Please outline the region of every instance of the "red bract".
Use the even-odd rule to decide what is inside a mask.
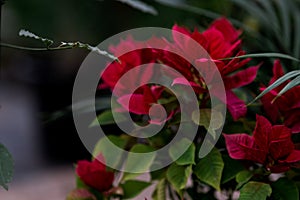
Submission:
[[[244,133],[240,134],[224,134],[227,149],[231,158],[236,159],[240,159],[253,161],[264,165],[266,169],[274,173],[280,173],[289,170],[292,165],[300,161],[300,151],[295,149],[295,145],[293,143],[291,139],[291,130],[283,125],[278,125],[272,126],[270,122],[265,118],[261,116],[257,115],[256,120],[257,120],[255,129],[252,136]]]
[[[237,58],[230,60],[220,60],[223,58],[233,57],[243,55],[246,53],[241,48],[241,40],[239,39],[240,31],[236,30],[228,20],[222,17],[221,19],[215,20],[207,30],[202,33],[195,29],[192,33],[186,28],[176,25],[173,27],[173,31],[177,31],[186,35],[198,42],[207,52],[216,65],[223,78],[227,95],[227,106],[234,120],[236,120],[246,114],[246,108],[245,103],[236,96],[231,90],[251,83],[256,77],[258,66],[248,68],[233,74],[232,73],[244,66],[251,60],[247,59],[242,60]],[[193,51],[190,40],[177,34],[174,34],[174,40],[177,46],[183,50],[187,55],[194,58],[197,57],[197,52]],[[194,77],[191,70],[191,66],[187,66],[184,70],[182,66],[179,70],[185,74],[191,74],[186,77]],[[198,57],[195,61],[195,65],[201,67],[206,67],[202,57]],[[211,71],[213,69],[207,69],[207,71]]]
[[[157,57],[154,50],[147,47],[147,42],[141,42],[135,41],[130,37],[126,38],[128,39],[122,41],[116,46],[111,46],[110,49],[118,58],[120,62],[116,61],[107,66],[107,67],[103,73],[102,76],[104,83],[101,87],[107,86],[112,90],[114,90],[114,94],[117,98],[118,102],[124,107],[122,108],[128,108],[128,112],[129,111],[136,114],[148,114],[149,109],[152,104],[157,103],[158,98],[160,97],[161,91],[154,87],[148,85],[144,85],[140,83],[148,83],[152,76],[154,76],[154,72],[151,67],[152,63],[156,63]],[[138,66],[142,65],[144,64],[148,64],[146,70],[139,70]],[[121,82],[121,77],[130,71],[129,77],[122,81]],[[122,53],[131,49],[135,49],[124,54]],[[132,91],[135,87],[138,90]],[[128,99],[131,95],[130,101]],[[133,71],[129,70],[135,69]]]
[[[293,133],[297,133],[300,132],[300,120],[299,122],[300,114],[300,86],[297,86],[289,90],[274,101],[275,97],[277,96],[280,91],[289,81],[287,81],[269,92],[262,97],[261,100],[263,104],[264,109],[266,113],[273,123],[276,123],[283,119],[283,123],[288,127],[291,128]],[[279,78],[284,75],[282,67],[279,60],[275,60],[273,68],[273,76],[269,83],[270,85],[276,81]],[[261,87],[260,90],[262,91],[266,89],[266,87]]]
[[[77,165],[76,172],[77,174],[80,178],[85,184],[94,188],[101,192],[104,192],[108,190],[112,187],[112,185],[114,178],[114,173],[106,170],[105,162],[104,157],[100,154],[97,158],[91,162],[84,160],[79,161]],[[102,162],[98,161],[101,160]]]

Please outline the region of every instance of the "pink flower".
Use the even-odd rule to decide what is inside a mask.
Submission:
[[[255,129],[252,136],[244,133],[238,134],[224,134],[227,149],[231,158],[236,159],[249,160],[258,163],[262,164],[268,170],[274,173],[280,173],[289,170],[292,165],[300,161],[300,151],[295,149],[295,145],[293,143],[291,139],[291,130],[283,125],[278,125],[272,126],[270,122],[265,118],[261,116],[257,115],[256,117],[257,121]]]
[[[101,163],[105,161],[101,153],[97,158],[91,162],[84,160],[79,161],[77,164],[76,173],[79,177],[85,184],[94,188],[101,192],[104,192],[108,190],[112,187],[112,185],[114,178],[114,173],[106,170],[106,165]],[[99,160],[103,161],[102,162],[99,161]]]
[[[287,127],[291,128],[293,133],[297,133],[300,132],[300,120],[299,122],[300,116],[300,86],[297,86],[291,89],[282,95],[277,99],[273,102],[274,99],[280,91],[289,81],[288,81],[272,90],[263,96],[261,99],[264,109],[266,113],[273,123],[276,123],[282,120]],[[279,78],[284,75],[282,67],[279,60],[275,60],[273,68],[273,76],[269,83],[270,85],[276,81]],[[260,90],[262,91],[266,89],[266,87],[261,87]]]

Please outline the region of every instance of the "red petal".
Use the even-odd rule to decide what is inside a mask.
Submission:
[[[299,162],[300,160],[300,150],[293,150],[285,160],[285,162],[290,163]]]
[[[270,135],[272,132],[272,126],[270,122],[264,117],[259,115],[256,115],[256,125],[253,135],[255,142],[259,147],[261,149],[265,151],[268,151],[269,145],[269,139]]]
[[[277,59],[274,61],[273,70],[273,76],[269,83],[271,85],[273,83],[279,78],[284,75],[283,69],[281,63],[279,62],[281,61]]]
[[[240,159],[249,160],[263,164],[264,163],[266,158],[267,152],[261,150],[257,148],[252,137],[246,134],[232,134],[230,135],[226,134],[222,134],[224,135],[227,149],[231,158],[236,159]]]
[[[227,107],[232,116],[234,120],[236,120],[246,115],[247,109],[245,103],[241,100],[231,91],[227,90],[226,93],[227,102]]]
[[[223,33],[225,39],[231,42],[233,42],[237,40],[240,34],[240,31],[237,31],[232,25],[226,18],[221,18],[216,20],[215,20],[210,27],[213,27],[217,29]]]
[[[225,77],[224,80],[224,84],[225,82],[226,89],[231,89],[240,87],[246,85],[250,83],[256,78],[257,72],[259,68],[259,66],[253,66],[239,72],[229,77]]]
[[[144,99],[144,95],[142,94],[134,94],[130,95],[125,95],[119,98],[118,97],[118,101],[122,106],[124,108],[128,111],[137,114],[148,114],[149,109],[150,105],[145,104]]]
[[[269,151],[273,159],[277,161],[278,160],[281,158],[283,158],[290,154],[293,150],[294,149],[294,145],[291,140],[281,140],[279,141],[274,141],[270,143],[269,147]]]

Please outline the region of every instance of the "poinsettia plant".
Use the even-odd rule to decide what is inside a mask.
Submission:
[[[299,183],[300,153],[299,136],[300,128],[299,113],[300,109],[299,86],[294,86],[283,91],[286,87],[291,85],[293,76],[285,76],[279,59],[274,60],[273,75],[268,88],[257,76],[261,68],[270,68],[269,64],[252,58],[243,48],[242,31],[235,28],[228,19],[223,17],[213,21],[206,30],[200,31],[196,28],[192,31],[185,27],[175,24],[172,29],[173,36],[171,40],[161,37],[154,36],[144,41],[139,41],[130,35],[118,44],[112,44],[109,51],[119,58],[108,64],[102,75],[102,81],[97,89],[110,89],[115,99],[114,110],[103,110],[91,126],[125,123],[127,119],[115,122],[112,112],[123,113],[128,111],[134,122],[140,125],[165,125],[155,136],[138,138],[145,133],[137,131],[133,136],[120,131],[109,133],[96,144],[91,161],[79,161],[76,165],[77,187],[68,195],[67,200],[88,199],[132,199],[151,186],[150,196],[138,197],[144,199],[292,199],[299,199]],[[192,141],[187,138],[178,141],[169,149],[168,154],[172,162],[164,167],[152,169],[157,164],[154,157],[150,159],[139,159],[129,155],[122,164],[122,155],[114,154],[107,144],[107,138],[118,147],[131,153],[146,153],[158,150],[171,142],[180,127],[180,117],[186,114],[180,109],[181,105],[172,91],[162,85],[153,83],[143,85],[154,76],[158,76],[154,68],[156,63],[163,64],[179,72],[183,77],[170,73],[164,74],[164,79],[170,79],[172,84],[184,91],[187,86],[191,86],[197,98],[200,119],[192,116],[192,121],[198,128]],[[199,151],[206,137],[215,140],[217,131],[223,132],[218,141],[205,157],[199,156]],[[225,99],[218,93],[210,91],[214,86],[213,80],[217,73],[211,65],[215,65],[224,85]],[[226,105],[228,114],[223,113],[212,107],[210,100],[213,96]],[[203,57],[191,47],[194,40],[205,49],[210,58]],[[143,64],[148,66],[147,70],[136,69],[125,82],[118,82],[123,75]],[[113,155],[115,166],[123,166],[124,172],[107,164],[106,160]],[[252,110],[249,97],[253,99],[255,96],[262,97]],[[176,152],[187,142],[188,147],[178,158]],[[154,104],[162,105],[166,112],[164,117],[157,109]],[[119,52],[134,46],[136,50],[123,54]],[[243,88],[249,84],[253,87],[256,94]],[[152,43],[159,43],[164,49],[153,48]],[[183,53],[186,58],[173,54],[172,50]],[[196,67],[201,68],[204,74],[197,72]],[[148,176],[141,176],[141,171],[146,171]],[[191,57],[193,62],[187,61],[186,57]],[[132,94],[131,87],[137,88]],[[183,134],[195,134],[190,131]]]

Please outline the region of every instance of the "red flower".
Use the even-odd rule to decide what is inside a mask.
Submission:
[[[114,173],[106,170],[106,167],[104,163],[104,158],[101,153],[97,158],[91,162],[85,160],[79,161],[77,165],[76,172],[77,174],[84,183],[96,189],[101,192],[104,192],[108,190],[112,187],[112,185],[114,178]],[[98,161],[101,160],[102,162]]]
[[[246,114],[246,108],[245,103],[236,96],[231,90],[235,88],[241,87],[250,83],[255,79],[258,70],[258,66],[248,68],[233,74],[232,73],[244,66],[250,61],[250,58],[242,60],[237,58],[230,60],[219,60],[219,59],[243,55],[246,53],[241,48],[241,40],[239,39],[240,31],[236,30],[228,20],[222,17],[221,19],[215,20],[207,30],[201,33],[196,29],[192,32],[185,28],[177,25],[173,26],[173,30],[184,34],[190,37],[199,43],[207,52],[216,65],[223,78],[226,90],[227,98],[227,106],[234,120],[236,120]],[[188,56],[192,56],[192,58],[196,58],[198,52],[193,51],[190,40],[182,37],[178,34],[174,34],[173,37],[176,43]],[[191,74],[186,77],[193,77],[192,66],[187,66],[184,70],[182,66],[177,70],[184,71],[184,74]],[[195,62],[196,66],[204,67],[203,58],[199,57]]]
[[[299,122],[300,114],[300,86],[297,86],[291,89],[282,95],[274,101],[274,99],[280,91],[289,81],[288,81],[272,90],[263,96],[261,99],[264,109],[266,113],[270,118],[273,123],[283,120],[283,122],[287,127],[291,128],[293,133],[297,133],[300,132],[300,120]],[[270,85],[273,83],[279,78],[284,75],[282,67],[279,60],[275,60],[273,68],[273,76],[269,83]],[[266,89],[266,87],[261,87],[260,90],[262,91]]]
[[[278,173],[288,171],[292,165],[300,161],[300,150],[295,150],[295,146],[291,139],[291,130],[283,125],[278,125],[272,126],[270,122],[265,118],[261,116],[257,115],[257,121],[255,129],[252,136],[245,134],[224,134],[227,149],[231,158],[236,159],[241,159],[253,161],[264,165],[266,169],[274,173]]]
[[[147,41],[143,42],[139,42],[134,40],[129,36],[126,40],[122,40],[117,46],[111,46],[110,51],[114,53],[118,58],[120,62],[116,61],[107,66],[105,70],[102,75],[102,77],[104,84],[101,85],[101,89],[106,86],[113,90],[114,88],[114,94],[117,98],[118,102],[122,105],[122,107],[135,114],[148,114],[149,109],[151,105],[156,103],[160,96],[162,89],[155,86],[146,85],[141,83],[148,83],[150,79],[154,76],[154,71],[151,65],[156,62],[157,56],[154,50],[150,48],[148,48]],[[147,70],[139,70],[137,67],[144,64],[148,64]],[[121,82],[121,77],[129,71],[129,76]],[[124,54],[123,53],[131,49],[135,49]],[[134,88],[138,88],[137,90],[133,91]],[[129,70],[135,69],[132,71]]]

